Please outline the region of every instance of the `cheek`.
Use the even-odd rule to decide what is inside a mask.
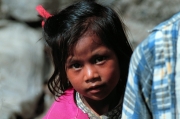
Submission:
[[[76,73],[71,72],[73,71],[67,70],[66,72],[68,80],[72,83],[76,81],[76,77],[78,77],[74,74]]]
[[[69,80],[73,87],[76,87],[78,84],[79,86],[79,83],[81,82],[80,78],[81,80],[81,76],[76,74],[77,73],[75,73],[71,71],[69,71],[67,70],[66,72],[68,80]]]
[[[109,70],[109,74],[107,71],[106,75],[107,73],[107,77],[109,77],[109,80],[112,81],[112,80],[116,81],[120,79],[120,74],[119,70],[115,70],[113,68],[110,72]]]
[[[101,73],[101,75],[103,78],[104,79],[109,82],[113,82],[111,81],[117,82],[120,78],[120,70],[118,64],[119,63],[110,63],[110,65],[108,65],[105,69],[104,67]]]

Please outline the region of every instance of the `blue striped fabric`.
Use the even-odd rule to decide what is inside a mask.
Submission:
[[[160,24],[152,30],[149,36],[140,44],[136,48],[133,54],[131,59],[129,72],[127,85],[126,86],[126,90],[123,104],[122,119],[177,119],[176,114],[176,106],[175,83],[175,75],[176,53],[176,48],[178,36],[178,31],[180,27],[180,13],[178,13],[168,20]]]

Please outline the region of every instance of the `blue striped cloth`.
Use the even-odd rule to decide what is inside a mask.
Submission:
[[[180,24],[180,13],[178,13],[168,20],[163,22],[153,29],[148,37],[140,44],[136,48],[133,54],[131,59],[129,72],[125,95],[123,105],[122,115],[122,119],[179,119],[177,112],[176,100],[180,101],[180,99],[176,99],[175,82],[180,79],[175,79],[176,55],[176,49],[179,32]]]

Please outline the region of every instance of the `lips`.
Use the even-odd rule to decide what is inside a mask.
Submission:
[[[91,93],[98,93],[102,91],[104,87],[104,85],[94,85],[96,86],[92,86],[87,90]]]

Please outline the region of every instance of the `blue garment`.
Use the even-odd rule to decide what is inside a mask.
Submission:
[[[131,59],[129,72],[125,95],[123,105],[122,115],[122,119],[178,119],[177,115],[180,115],[177,111],[176,100],[180,101],[180,100],[176,99],[175,82],[179,79],[175,79],[176,55],[177,42],[179,33],[180,23],[180,13],[178,13],[168,20],[160,24],[152,30],[149,36],[140,44],[136,48],[133,54]]]

